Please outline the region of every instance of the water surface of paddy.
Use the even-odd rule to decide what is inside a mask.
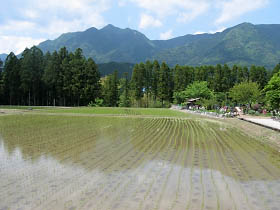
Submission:
[[[280,169],[279,152],[227,126],[202,119],[171,119],[165,118],[141,119],[94,117],[95,118],[79,117],[39,116],[5,116],[5,122],[0,118],[1,127],[0,154],[0,209],[177,209],[248,209],[257,210],[270,209],[275,210],[280,209]]]

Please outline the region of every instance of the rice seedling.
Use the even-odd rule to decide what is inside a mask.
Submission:
[[[87,107],[67,109],[43,108],[18,114],[0,116],[0,208],[21,209],[188,209],[235,209],[277,209],[279,205],[280,171],[279,152],[274,148],[247,135],[227,124],[222,125],[220,121],[213,120],[187,115],[182,115],[178,112],[174,113],[164,109],[155,110],[151,109],[112,109],[108,108],[92,109]]]

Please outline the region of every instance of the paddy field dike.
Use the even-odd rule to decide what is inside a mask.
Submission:
[[[279,133],[234,119],[226,120],[208,118],[166,109],[85,108],[34,108],[29,110],[25,107],[0,107],[0,209],[129,209],[139,209],[226,210],[262,210],[267,209],[280,210],[280,149],[277,143],[280,139]]]

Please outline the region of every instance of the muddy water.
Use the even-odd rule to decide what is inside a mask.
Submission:
[[[14,132],[8,131],[8,127],[1,130],[0,151],[0,209],[193,209],[258,210],[268,209],[275,210],[280,209],[280,153],[229,127],[215,123],[201,120],[179,119],[106,119],[100,118],[88,119],[87,124],[81,124],[82,117],[79,122],[69,118],[66,125],[64,121],[55,126],[36,127],[41,119],[33,117],[32,123],[27,127],[31,130],[22,131],[25,125],[18,125]],[[47,122],[51,125],[59,119],[50,117]]]

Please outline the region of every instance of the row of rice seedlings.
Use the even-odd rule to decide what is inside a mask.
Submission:
[[[36,149],[37,151],[40,155],[44,155],[44,152],[48,152],[46,151],[40,151],[40,143],[43,139],[44,140],[43,142],[44,146],[45,144],[50,145],[56,143],[55,141],[60,142],[61,142],[61,139],[67,137],[64,135],[65,136],[61,136],[62,133],[67,133],[68,137],[70,137],[70,135],[73,135],[72,132],[61,132],[63,131],[59,126],[60,131],[58,136],[56,132],[55,133],[56,137],[55,139],[52,135],[53,132],[45,132],[45,137],[40,135],[41,136],[35,135],[37,134],[33,132],[34,128],[33,130],[32,128],[32,132],[25,131],[25,133],[33,133],[33,134],[32,138],[28,139],[24,138],[25,137],[20,135],[22,134],[17,134],[17,136],[16,136],[18,140],[14,145],[11,142],[12,139],[9,138],[5,141],[9,143],[9,147],[14,147],[14,149],[17,145],[19,141],[20,144],[20,147],[18,148],[26,148],[30,153],[30,149]],[[25,158],[26,161],[30,160],[33,158],[32,156],[28,158]],[[15,129],[14,127],[14,132],[17,131],[18,127],[18,125],[17,124]],[[76,133],[77,137],[81,134]],[[11,165],[9,162],[8,166],[11,167]],[[46,139],[49,139],[47,142]],[[19,167],[14,167],[17,168],[21,168]],[[25,141],[24,142],[24,143],[21,142]],[[39,147],[38,145],[39,143]]]
[[[150,158],[147,162],[151,162],[157,158],[162,150],[163,149],[166,147],[166,142],[161,140],[161,137],[167,135],[168,137],[168,133],[172,126],[172,123],[170,123],[170,120],[166,119],[166,125],[163,129],[162,128],[160,133],[159,131],[155,137],[151,136],[148,138],[155,142],[158,142],[159,144],[156,150],[152,154],[151,160]],[[139,172],[142,170],[148,170],[145,173],[146,176],[151,174],[153,172],[154,168],[150,168],[150,166],[145,164],[141,168],[139,167],[137,171],[134,172],[134,176],[130,177],[129,179],[130,179],[122,188],[121,192],[119,192],[117,196],[110,202],[112,206],[115,202],[119,202],[121,195],[123,195],[123,193],[127,194],[129,190],[126,189],[128,188],[132,189],[131,186],[131,184],[135,181],[137,177]],[[132,195],[133,198],[137,196],[136,195],[137,191],[135,191],[133,197]]]
[[[37,174],[37,173],[36,172],[36,174]]]
[[[228,183],[225,178],[224,174],[222,173],[224,165],[222,167],[221,163],[222,162],[218,160],[217,153],[219,153],[220,154],[222,159],[225,159],[225,157],[218,151],[219,145],[216,141],[215,136],[209,134],[211,133],[208,132],[209,127],[207,127],[207,131],[202,125],[201,129],[201,133],[203,133],[204,134],[203,143],[205,147],[205,151],[206,151],[208,157],[208,161],[210,165],[211,175],[213,184],[215,187],[216,193],[219,193],[216,186],[217,186],[214,180],[213,179],[213,169],[214,167],[212,163],[212,159],[209,151],[211,150],[214,151],[215,165],[217,165],[219,170],[221,173],[223,181],[226,187],[227,192],[233,204],[233,208],[236,209],[237,209],[235,200],[234,199]],[[211,142],[209,145],[208,143],[210,140]],[[220,206],[219,204],[219,208],[221,208]],[[208,138],[208,142],[207,141]],[[212,142],[213,140],[214,142]],[[215,144],[213,143],[215,142]]]
[[[208,131],[204,130],[203,127],[199,126],[200,133],[202,134],[200,141],[202,145],[205,157],[207,160],[205,164],[205,172],[204,177],[206,177],[206,171],[208,167],[210,171],[210,178],[211,182],[209,183],[205,183],[205,185],[208,184],[212,183],[213,187],[213,189],[208,189],[207,193],[211,193],[211,190],[214,190],[215,193],[214,194],[216,198],[216,209],[220,209],[220,198],[217,186],[216,179],[214,178],[213,171],[214,165],[213,167],[212,161],[213,159],[210,154],[210,148],[207,141],[211,141],[211,136],[208,135]],[[205,203],[200,207],[204,208],[205,205],[207,209],[208,208],[209,208],[210,203],[208,203],[204,201]],[[206,191],[205,187],[204,185],[204,191]],[[209,200],[212,202],[212,199]],[[212,196],[212,194],[209,195]],[[211,143],[210,144],[211,146]]]
[[[101,184],[99,182],[99,186],[102,185],[103,187],[104,183],[102,184]],[[146,144],[145,143],[145,145],[146,145]],[[90,186],[89,185],[89,187],[90,187]],[[85,202],[84,201],[84,203],[85,203]]]
[[[175,150],[175,153],[172,147],[174,140],[176,143],[176,134],[178,123],[179,122],[175,121],[175,130],[173,127],[171,134],[167,139],[169,139],[168,145],[166,148],[166,156],[164,157],[164,161],[167,161],[168,159],[169,156],[170,158],[170,162],[176,158],[178,153],[179,152]],[[157,178],[160,174],[166,163],[163,163],[161,169],[159,169],[151,179],[152,179],[151,184],[150,182],[148,188],[139,204],[138,209],[142,209],[145,201],[150,193],[155,182]],[[174,124],[173,122],[170,124]]]
[[[237,142],[241,144],[241,143],[245,145],[248,150],[248,148],[250,149],[246,152],[252,153],[253,150],[254,154],[250,156],[252,156],[252,157],[263,169],[265,171],[274,179],[278,179],[279,177],[277,172],[279,172],[280,166],[280,161],[279,163],[275,161],[276,162],[266,159],[268,158],[264,158],[264,156],[265,154],[265,157],[269,157],[273,152],[274,154],[272,155],[276,155],[279,156],[279,152],[276,150],[269,147],[265,147],[259,142],[257,140],[250,137],[245,140],[247,141]],[[243,133],[235,133],[231,132],[230,135],[235,137],[237,139],[244,139],[244,135],[241,134]],[[273,171],[270,171],[266,166],[268,165],[274,167],[275,167]],[[262,154],[258,157],[255,156],[260,152],[261,150],[263,154]],[[271,170],[273,169],[270,166]]]
[[[107,198],[107,204],[111,206],[112,205],[117,205],[116,202],[120,203],[119,199],[120,201],[121,195],[124,199],[124,193],[126,193],[127,189],[128,188],[132,188],[131,185],[135,182],[138,175],[141,171],[145,169],[148,170],[147,165],[143,164],[146,158],[147,154],[151,151],[153,151],[153,155],[149,161],[151,161],[155,159],[161,150],[164,145],[164,143],[160,141],[158,141],[158,137],[159,138],[167,132],[169,124],[167,119],[162,127],[161,125],[160,128],[158,132],[153,132],[148,138],[151,143],[150,145],[146,144],[140,152],[140,157],[134,157],[134,159],[131,163],[131,165],[137,165],[137,169],[133,171],[133,174],[124,174],[127,176],[122,176],[119,183],[118,183],[113,187],[102,201],[105,201]],[[117,195],[116,197],[110,195],[114,194]],[[123,180],[125,180],[128,182],[123,182]],[[101,204],[99,203],[102,207],[102,202]],[[154,151],[152,150],[157,149]],[[118,192],[116,191],[119,190]]]
[[[252,148],[255,148],[257,153],[261,153],[259,154],[263,157],[259,159],[261,159],[265,156],[268,157],[272,157],[268,159],[272,162],[270,163],[272,163],[279,168],[280,168],[280,164],[279,151],[275,148],[273,147],[265,141],[264,142],[259,139],[254,138],[248,134],[243,131],[238,129],[238,132],[235,132],[234,134],[239,136],[239,138],[246,139],[246,142],[248,142]]]
[[[126,151],[127,153],[127,149],[126,146],[131,143],[130,142],[124,141],[124,143],[122,144],[118,144],[118,147],[117,147],[110,153],[105,156],[103,155],[100,156],[101,158],[91,163],[92,166],[97,167],[105,161],[108,157],[109,156],[113,155],[116,152],[120,153],[118,152]],[[68,193],[61,193],[61,191],[66,192],[64,191],[68,192],[69,195],[75,192],[79,189],[81,188],[81,187],[78,182],[76,184],[75,182],[70,185],[65,186],[64,188],[60,188],[60,191],[57,192],[57,194],[62,194],[60,195],[64,196]],[[79,176],[71,177],[71,179],[78,180],[89,174],[85,174],[81,175],[81,173]],[[133,133],[133,134],[132,139],[133,137],[133,136],[137,136],[140,131],[140,129],[136,131],[138,132]],[[112,166],[112,163],[116,163],[116,160],[110,160],[109,164]],[[104,149],[106,150],[106,145]],[[88,182],[87,187],[89,184]],[[55,197],[57,198],[56,194]],[[106,165],[105,169],[107,167]],[[104,171],[104,166],[103,169]]]
[[[222,133],[218,132],[216,130],[214,131],[217,138],[216,139],[219,143],[228,149],[227,152],[227,154],[232,153],[232,159],[235,164],[237,164],[239,172],[237,177],[242,174],[244,177],[245,175],[247,179],[248,177],[248,175],[246,171],[244,171],[245,167],[243,166],[238,158],[238,154],[235,154],[235,150],[229,146],[229,142],[224,139],[220,136],[221,134]],[[243,186],[240,183],[239,185],[242,190],[243,194],[245,194],[246,198],[246,200],[247,204],[250,209],[254,209],[257,207],[253,207],[250,201],[249,200],[247,195],[245,191]],[[221,159],[225,161],[228,159],[226,158]],[[227,165],[226,161],[224,164],[225,165]],[[233,141],[230,141],[230,143],[233,143]],[[223,153],[223,149],[221,152]],[[246,156],[245,154],[244,158]],[[219,146],[218,148],[220,148]],[[240,180],[240,177],[239,178]]]
[[[33,177],[29,177],[25,175],[28,175],[30,171],[30,170],[28,169],[33,167],[30,163],[29,167],[22,167],[18,166],[18,167],[14,165],[12,165],[10,164],[9,168],[14,168],[14,169],[16,173],[17,174],[22,176],[26,176],[25,177],[27,181],[29,179],[27,178],[31,178]],[[3,170],[4,175],[5,175],[5,171]],[[2,173],[1,176],[2,177],[3,177]],[[7,173],[6,175],[8,175]],[[14,184],[16,184],[15,182]],[[21,184],[23,184],[22,182]],[[4,187],[3,185],[2,187]]]
[[[200,154],[200,156],[199,154],[201,160],[200,161],[200,180],[202,195],[201,205],[201,209],[204,209],[205,205],[205,190],[204,177],[206,177],[206,172],[204,172],[204,167],[208,167],[208,164],[206,163],[204,163],[206,165],[203,165],[203,164],[204,160],[206,162],[207,160],[207,154],[205,153],[206,149],[204,144],[203,144],[205,140],[205,132],[202,128],[202,124],[201,126],[197,120],[196,123],[198,133],[197,137]]]
[[[197,149],[195,145],[197,140],[195,139],[197,138],[195,129],[194,122],[192,119],[190,122],[189,120],[190,130],[192,138],[189,138],[193,141],[190,141],[191,143],[192,148],[190,148],[192,151],[191,165],[190,180],[190,184],[189,197],[187,201],[186,209],[191,209],[192,202],[193,196],[193,187],[194,189],[193,183],[193,179],[192,181],[194,169],[195,165],[194,166],[195,160],[195,158],[197,155],[198,154]]]
[[[138,152],[137,154],[132,154],[133,158],[130,162],[130,164],[125,163],[121,162],[118,162],[115,166],[116,167],[120,166],[124,164],[126,165],[126,169],[133,167],[133,166],[137,168],[134,172],[137,176],[139,170],[141,170],[145,165],[140,166],[142,165],[145,160],[145,153],[152,150],[153,149],[157,146],[159,142],[154,140],[151,144],[149,141],[161,135],[161,132],[154,132],[154,129],[158,127],[158,126],[162,128],[163,128],[159,130],[164,130],[164,129],[164,127],[168,125],[168,121],[166,120],[157,120],[158,123],[155,124],[155,126],[151,127],[150,132],[142,131],[141,135],[136,136],[135,141],[143,139],[141,137],[145,137],[146,135],[150,136],[143,141],[137,141],[140,142],[142,146]],[[128,180],[128,183],[132,182],[131,181],[132,177],[126,174],[125,173],[126,177],[123,176],[123,174],[121,174],[115,178],[121,181],[117,182],[116,182],[115,186],[110,185],[110,186],[105,187],[101,192],[101,189],[96,192],[95,195],[97,198],[99,194],[105,195],[103,199],[99,198],[100,203],[95,203],[95,206],[99,207],[99,205],[103,206],[103,202],[101,201],[106,201],[107,204],[111,203],[107,200],[113,197],[110,195],[113,194],[118,189],[124,190],[126,188],[125,187],[120,185],[124,184],[125,186],[129,186],[126,183],[125,185],[122,180]],[[113,167],[108,173],[112,172],[115,168]],[[103,186],[107,184],[108,183],[104,182],[106,183],[100,185]],[[89,203],[84,203],[83,207],[84,206],[85,206]],[[122,193],[118,192],[118,196]],[[122,159],[123,162],[127,159]],[[125,168],[122,169],[125,170]],[[108,190],[106,189],[109,188]]]
[[[225,147],[223,143],[224,143],[219,137],[217,131],[209,125],[210,129],[209,129],[213,135],[214,138],[213,139],[215,142],[215,148],[217,152],[215,152],[215,158],[217,159],[215,160],[220,162],[219,167],[220,170],[223,171],[222,167],[224,167],[226,171],[227,171],[237,180],[241,179],[237,176],[237,175],[235,171],[231,168],[229,163],[228,162],[232,163],[234,162],[232,158],[228,156],[230,155],[229,152],[228,148],[226,148],[227,150],[226,154],[224,149],[221,148]],[[242,193],[246,203],[241,204],[242,207],[243,205],[243,208],[249,207],[251,209],[253,208],[249,202],[248,197],[245,191],[241,185],[239,183],[238,187],[240,188],[241,193]],[[218,154],[221,156],[219,160],[217,155],[217,153]]]
[[[42,184],[43,183],[40,183],[40,187]],[[36,174],[38,174],[37,172]]]
[[[172,160],[171,165],[171,167],[169,171],[166,175],[165,179],[161,178],[159,179],[164,181],[162,187],[160,195],[158,199],[155,203],[156,205],[154,209],[160,209],[160,205],[163,197],[166,192],[166,190],[168,183],[170,180],[170,176],[173,174],[174,168],[178,162],[179,164],[180,162],[180,158],[181,160],[184,153],[182,152],[181,151],[182,139],[183,131],[182,133],[183,127],[183,122],[180,120],[182,119],[175,120],[178,121],[177,131],[175,131],[176,135],[174,138],[175,138],[174,150],[177,151],[174,159],[174,157],[170,160]]]
[[[205,194],[204,177],[205,177],[204,172],[203,160],[206,158],[205,149],[203,146],[202,142],[204,139],[204,131],[200,128],[202,128],[200,124],[196,120],[196,124],[198,133],[197,137],[199,149],[200,153],[199,152],[200,162],[200,180],[202,195],[201,205],[201,209],[204,209],[205,205]]]
[[[273,162],[268,161],[267,158],[263,158],[263,156],[259,158],[255,157],[254,154],[256,153],[251,154],[252,148],[256,152],[262,148],[259,147],[263,144],[259,144],[258,142],[249,142],[252,144],[248,144],[250,143],[246,141],[246,148],[242,145],[242,149],[243,148],[247,150],[245,151],[250,150],[250,152],[249,152],[254,160],[258,163],[263,172],[267,172],[266,173],[272,180],[277,179],[279,179],[280,170],[278,170],[278,166],[272,169],[273,166],[277,165],[277,163],[272,161]],[[278,200],[278,195],[276,195],[276,191],[275,193],[271,188],[269,183],[269,179],[267,179],[263,178],[262,181],[267,183],[266,186],[268,190],[272,196],[276,200]],[[242,136],[240,133],[237,137],[237,138],[241,138],[240,135]],[[270,166],[270,170],[269,171],[268,166]],[[267,148],[270,149],[271,151],[271,148]],[[236,137],[236,134],[235,135]]]
[[[179,196],[182,195],[182,190],[181,188],[183,187],[181,181],[182,183],[183,172],[187,166],[186,165],[186,161],[188,153],[188,144],[190,136],[190,132],[185,132],[188,131],[190,129],[188,121],[184,120],[182,120],[183,127],[181,133],[182,131],[181,141],[182,141],[181,145],[185,145],[184,149],[183,147],[182,150],[183,156],[181,166],[176,187],[176,193],[174,199],[171,203],[168,208],[169,210],[174,209],[175,209],[177,203],[178,204],[179,202]]]
[[[149,162],[150,162],[156,158],[157,158],[160,152],[160,151],[166,147],[166,141],[161,141],[161,136],[165,136],[167,133],[167,136],[170,129],[171,129],[172,123],[170,123],[170,120],[166,119],[166,126],[162,129],[163,133],[162,132],[158,132],[159,135],[154,136],[156,137],[149,138],[154,140],[151,141],[155,141],[159,143],[160,144],[157,148],[156,152],[153,152],[152,158],[151,158]],[[114,199],[113,200],[112,204],[119,200],[121,194],[122,196],[123,192],[127,191],[129,190],[125,190],[136,180],[137,175],[138,177],[138,169],[132,179],[127,183],[126,184],[124,188],[123,186],[121,193],[118,193],[118,196]],[[150,170],[150,171],[145,173],[145,174],[150,175],[150,173],[155,169],[153,168],[147,168],[146,165],[143,165],[143,167],[139,168],[139,172],[140,170],[144,170],[146,167],[146,170]],[[133,196],[131,197],[136,197],[136,195],[137,191],[135,191]]]
[[[272,174],[267,168],[266,166],[262,164],[260,160],[257,159],[254,155],[255,154],[250,154],[253,152],[251,152],[252,150],[249,144],[245,144],[247,143],[243,141],[241,143],[240,138],[236,138],[234,135],[230,134],[225,134],[228,136],[232,138],[235,143],[239,146],[241,150],[240,151],[245,154],[250,156],[258,165],[260,168],[261,166],[262,171],[266,171],[272,178],[275,178]],[[266,207],[268,205],[267,202],[269,201],[264,200],[263,194],[257,189],[256,185],[253,185],[255,190]],[[276,200],[277,199],[274,192],[269,188],[268,189],[273,198],[274,196]],[[250,180],[251,179],[249,174],[248,173],[247,169],[246,172],[248,180]],[[242,164],[241,162],[240,160],[240,164]],[[244,169],[242,170],[246,171]],[[269,164],[268,162],[267,164]],[[242,167],[244,168],[246,167]]]
[[[41,138],[38,139],[38,133],[37,135],[39,129],[36,130],[36,131],[33,129],[25,129],[24,133],[19,132],[19,126],[20,128],[22,124],[26,124],[31,123],[33,122],[29,122],[25,123],[25,121],[18,124],[12,124],[12,127],[14,128],[11,128],[13,133],[15,133],[15,135],[14,136],[4,135],[7,136],[7,140],[5,137],[4,140],[8,145],[7,146],[14,148],[15,148],[19,145],[24,148],[24,146],[33,146],[33,144],[38,142],[40,139]],[[10,128],[5,128],[2,132],[3,134],[7,134],[8,133]],[[33,135],[31,136],[25,137],[26,134]],[[49,135],[51,133],[46,133],[46,135]],[[41,136],[42,135],[39,135],[40,138]],[[22,142],[24,139],[24,143]]]
[[[146,144],[145,143],[145,145],[146,145]]]
[[[62,146],[60,147],[64,149],[65,150],[59,151],[58,151],[52,155],[57,155],[61,153],[61,154],[67,152],[67,150],[72,150],[74,148],[80,148],[78,147],[85,143],[85,141],[83,141],[87,139],[82,139],[80,137],[78,142],[77,140],[76,142],[71,144],[70,143],[68,144],[72,146],[70,148],[66,146]],[[69,142],[71,138],[69,139],[70,136],[68,135],[64,136],[59,136],[59,141],[63,141],[63,139],[69,140]],[[29,168],[28,170],[25,168],[20,167],[16,167],[15,170],[19,170],[23,169],[29,171]],[[90,136],[88,139],[91,139],[88,142],[92,141],[92,137],[94,137],[95,135],[94,133],[93,136]],[[20,171],[15,171],[18,173],[20,173]],[[10,167],[15,167],[11,165],[10,165]],[[60,160],[63,161],[63,159]],[[32,165],[29,166],[32,167]],[[72,134],[71,132],[70,135]]]
[[[206,170],[204,170],[204,167],[208,168],[208,164],[209,158],[205,152],[206,150],[206,146],[204,145],[205,137],[205,132],[199,122],[200,121],[194,121],[194,125],[196,133],[196,140],[198,148],[198,154],[199,154],[197,158],[199,160],[200,176],[200,180],[201,190],[200,190],[202,195],[201,199],[201,203],[200,208],[203,209],[204,209],[205,205],[205,191],[204,176],[206,179]],[[217,206],[219,207],[219,205],[217,202]],[[203,164],[204,162],[204,166]]]

